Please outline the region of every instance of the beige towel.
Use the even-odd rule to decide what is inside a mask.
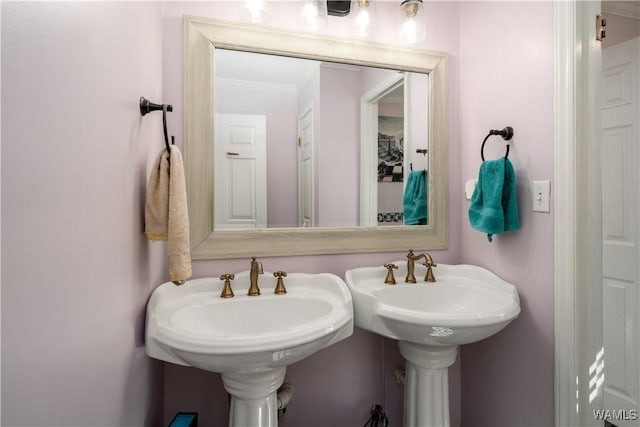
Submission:
[[[170,164],[167,160],[168,151],[164,149],[159,153],[154,163],[147,190],[145,209],[145,234],[148,240],[168,240],[168,249],[169,279],[177,284],[189,278],[192,274],[190,250],[188,214],[184,170],[182,156],[177,146],[171,145]]]

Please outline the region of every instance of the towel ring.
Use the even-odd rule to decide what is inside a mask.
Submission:
[[[162,111],[163,115],[163,123],[164,139],[165,145],[168,155],[166,160],[170,161],[170,154],[171,154],[169,141],[167,127],[167,112],[173,112],[173,107],[169,104],[157,104],[152,102],[148,100],[144,97],[141,97],[139,101],[139,106],[141,115],[144,116],[149,113],[153,111]],[[173,135],[171,138],[171,145],[175,144],[175,138]]]
[[[488,134],[484,139],[482,143],[481,150],[481,157],[483,161],[485,161],[484,154],[484,147],[487,140],[490,136],[494,135],[498,135],[502,137],[506,141],[511,140],[514,134],[513,127],[508,126],[503,129],[497,130],[491,129]],[[508,158],[510,147],[507,143],[506,149],[506,153],[504,157],[505,159]]]

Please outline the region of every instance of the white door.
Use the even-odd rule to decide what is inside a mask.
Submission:
[[[310,227],[314,225],[314,176],[313,153],[313,108],[311,104],[303,113],[299,120],[298,159],[298,226],[303,227]]]
[[[639,313],[640,243],[640,177],[638,171],[640,166],[639,97],[639,38],[603,49],[602,112],[603,238],[603,310],[604,376],[604,410],[611,410],[609,421],[617,426],[639,426],[640,376],[638,368],[640,357],[640,317]]]
[[[267,226],[267,186],[266,163],[266,115],[257,115],[216,114],[215,119],[214,202],[214,220],[215,228],[263,228]]]

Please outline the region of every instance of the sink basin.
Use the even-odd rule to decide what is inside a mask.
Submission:
[[[403,283],[406,272],[406,262],[396,262],[398,269],[394,271],[398,285],[385,285],[386,268],[380,267],[366,267],[347,271],[346,280],[354,300],[356,326],[393,339],[436,346],[462,345],[484,339],[503,329],[510,321],[517,317],[520,311],[519,298],[515,287],[483,268],[469,265],[439,265],[433,269],[437,282],[427,283],[421,281],[427,272],[423,265],[415,265],[416,284]]]
[[[353,309],[351,296],[345,283],[336,275],[293,273],[284,278],[287,294],[275,296],[276,279],[268,271],[259,276],[260,296],[247,296],[249,285],[249,271],[235,274],[232,286],[235,296],[231,298],[220,298],[223,282],[214,277],[188,281],[179,287],[170,282],[159,286],[153,293],[147,306],[146,351],[150,357],[173,363],[221,373],[225,387],[232,396],[230,426],[277,426],[276,391],[283,381],[286,367],[351,335],[353,331]]]
[[[437,282],[429,283],[422,281],[428,269],[421,265],[415,265],[415,273],[418,283],[408,284],[404,282],[407,271],[407,261],[397,261],[398,270],[394,270],[397,285],[385,285],[386,269],[382,267],[364,267],[346,271],[346,282],[353,296],[355,325],[361,328],[399,341],[400,352],[407,361],[405,387],[404,426],[449,427],[448,378],[448,369],[455,361],[458,346],[482,340],[500,331],[520,314],[519,297],[516,288],[489,271],[480,267],[468,265],[448,265],[440,264],[432,269]]]

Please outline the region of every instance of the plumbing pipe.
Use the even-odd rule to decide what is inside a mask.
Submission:
[[[277,409],[282,410],[286,408],[292,397],[294,391],[294,387],[289,383],[283,383],[277,391]]]
[[[403,384],[404,386],[406,379],[406,372],[405,368],[399,367],[398,367],[394,369],[394,374],[396,381],[399,384]]]

